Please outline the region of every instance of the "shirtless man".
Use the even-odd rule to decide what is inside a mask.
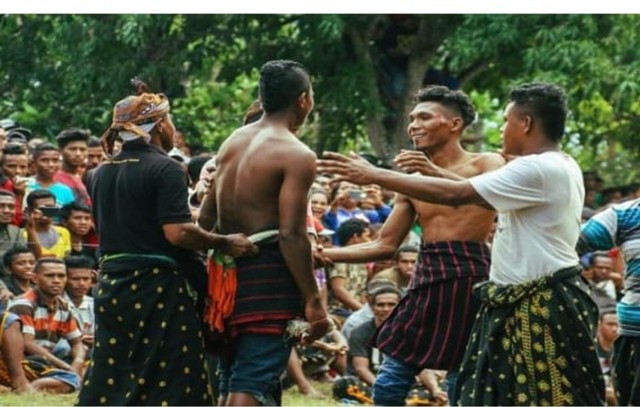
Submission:
[[[236,260],[237,274],[237,288],[233,313],[225,320],[225,333],[230,342],[220,363],[220,405],[271,405],[280,403],[279,377],[286,369],[291,350],[291,343],[283,339],[288,321],[303,315],[312,325],[304,341],[310,343],[324,335],[328,327],[327,313],[322,305],[313,273],[311,247],[307,236],[306,221],[308,192],[315,176],[315,154],[296,138],[296,133],[313,107],[313,92],[309,76],[301,64],[291,61],[270,61],[262,66],[259,93],[264,113],[260,119],[235,131],[219,149],[214,190],[205,198],[198,223],[205,228],[215,227],[219,233],[241,232],[250,235],[271,231],[275,236],[259,242],[260,252],[256,257]]]
[[[374,404],[379,405],[402,405],[416,375],[424,368],[448,371],[448,389],[453,389],[455,379],[479,304],[472,296],[471,286],[488,278],[491,253],[485,243],[495,217],[495,211],[477,205],[462,205],[454,207],[429,203],[398,194],[392,212],[380,231],[377,239],[369,243],[342,248],[324,250],[324,256],[335,262],[365,262],[391,258],[402,243],[414,221],[418,221],[422,229],[422,245],[416,269],[410,281],[407,293],[379,330],[376,342],[385,357],[374,386]],[[504,165],[505,161],[500,155],[492,153],[469,153],[462,148],[459,141],[462,131],[476,118],[470,99],[465,94],[438,85],[420,90],[416,97],[416,105],[410,114],[408,132],[417,151],[403,151],[395,159],[396,165],[404,171],[459,180],[494,170]],[[338,172],[337,160],[319,160],[319,172]],[[326,158],[340,158],[340,154],[326,153]]]

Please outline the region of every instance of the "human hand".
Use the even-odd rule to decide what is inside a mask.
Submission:
[[[333,262],[330,258],[323,255],[323,248],[321,244],[315,245],[315,249],[312,253],[314,268],[325,267],[333,266]]]
[[[320,173],[330,173],[336,175],[335,182],[347,181],[358,185],[362,185],[375,183],[374,179],[376,170],[374,166],[364,159],[352,152],[347,156],[333,152],[323,152],[323,158],[316,161],[317,165],[317,171]]]
[[[249,256],[258,254],[259,248],[254,244],[243,234],[236,233],[236,234],[225,235],[225,244],[222,250],[227,254],[233,257]]]
[[[440,167],[436,166],[427,156],[424,152],[412,150],[403,150],[394,158],[394,162],[397,167],[404,172],[411,174],[417,172],[426,176],[440,176]]]
[[[448,396],[446,392],[441,389],[439,389],[435,391],[433,395],[436,401],[437,406],[438,405],[446,405],[448,402]]]
[[[25,195],[27,182],[27,178],[23,177],[20,177],[16,176],[13,181],[13,187],[15,195],[21,197]]]
[[[8,301],[14,298],[14,296],[12,292],[6,288],[2,288],[1,290],[0,288],[0,302],[3,302]]]
[[[315,341],[324,336],[329,330],[330,324],[327,313],[318,297],[306,302],[305,307],[305,319],[309,322],[310,326],[308,331],[302,335],[302,345],[310,345]]]

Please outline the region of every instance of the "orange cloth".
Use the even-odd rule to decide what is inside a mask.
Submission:
[[[219,252],[213,252],[208,258],[207,264],[208,278],[208,287],[209,299],[205,313],[205,321],[209,324],[212,331],[216,331],[220,333],[224,332],[224,321],[232,314],[235,303],[235,297],[237,286],[237,271],[235,263],[232,257]]]

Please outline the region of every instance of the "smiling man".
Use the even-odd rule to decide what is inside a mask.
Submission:
[[[539,83],[523,85],[511,91],[504,117],[503,138],[504,154],[519,156],[498,170],[460,181],[403,174],[371,167],[362,159],[330,153],[319,164],[319,170],[335,173],[342,179],[359,184],[375,183],[422,201],[453,207],[471,204],[499,211],[498,225],[492,249],[490,281],[476,286],[474,290],[482,302],[465,354],[457,385],[458,403],[468,405],[604,405],[604,385],[594,344],[598,314],[597,307],[587,292],[586,284],[579,276],[581,270],[575,249],[579,234],[584,192],[581,170],[573,159],[559,150],[559,144],[564,134],[567,111],[565,92],[555,85]]]
[[[422,241],[416,272],[412,275],[406,294],[379,331],[376,342],[379,349],[386,355],[374,386],[374,400],[376,405],[403,405],[417,374],[425,368],[447,370],[449,387],[453,386],[480,302],[472,296],[472,285],[488,279],[490,250],[485,243],[495,216],[494,209],[473,205],[450,206],[434,204],[420,198],[398,195],[391,213],[374,241],[338,249],[324,249],[326,256],[336,262],[365,263],[394,257],[417,218],[422,230]],[[467,95],[439,85],[420,90],[416,96],[416,104],[409,117],[408,134],[418,151],[403,151],[396,159],[396,164],[406,172],[421,172],[461,180],[496,169],[505,163],[500,155],[492,153],[469,153],[460,146],[460,134],[475,118],[475,111]],[[424,180],[423,176],[407,176],[413,179]],[[377,182],[363,183],[356,181],[361,186]]]

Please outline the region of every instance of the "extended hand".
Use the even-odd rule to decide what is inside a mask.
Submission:
[[[233,257],[239,257],[249,255],[254,255],[258,253],[258,247],[251,242],[244,234],[231,234],[226,236],[226,244],[222,251]]]
[[[313,252],[312,251],[314,268],[324,267],[328,267],[333,265],[333,261],[329,258],[323,255],[323,247],[319,244],[315,246],[315,250]]]
[[[303,335],[302,342],[305,345],[310,345],[315,341],[323,337],[329,331],[330,324],[327,313],[319,299],[305,303],[305,318],[310,324],[310,328],[308,333]]]
[[[423,152],[411,150],[403,150],[394,158],[394,162],[401,171],[411,174],[412,173],[418,172],[423,175],[430,176],[438,176],[440,173],[440,167],[436,166]]]
[[[352,152],[347,156],[333,152],[323,152],[323,159],[317,160],[317,171],[320,173],[329,173],[337,175],[334,182],[347,181],[358,185],[373,184],[372,178],[375,173],[376,168],[367,161],[356,154]]]

